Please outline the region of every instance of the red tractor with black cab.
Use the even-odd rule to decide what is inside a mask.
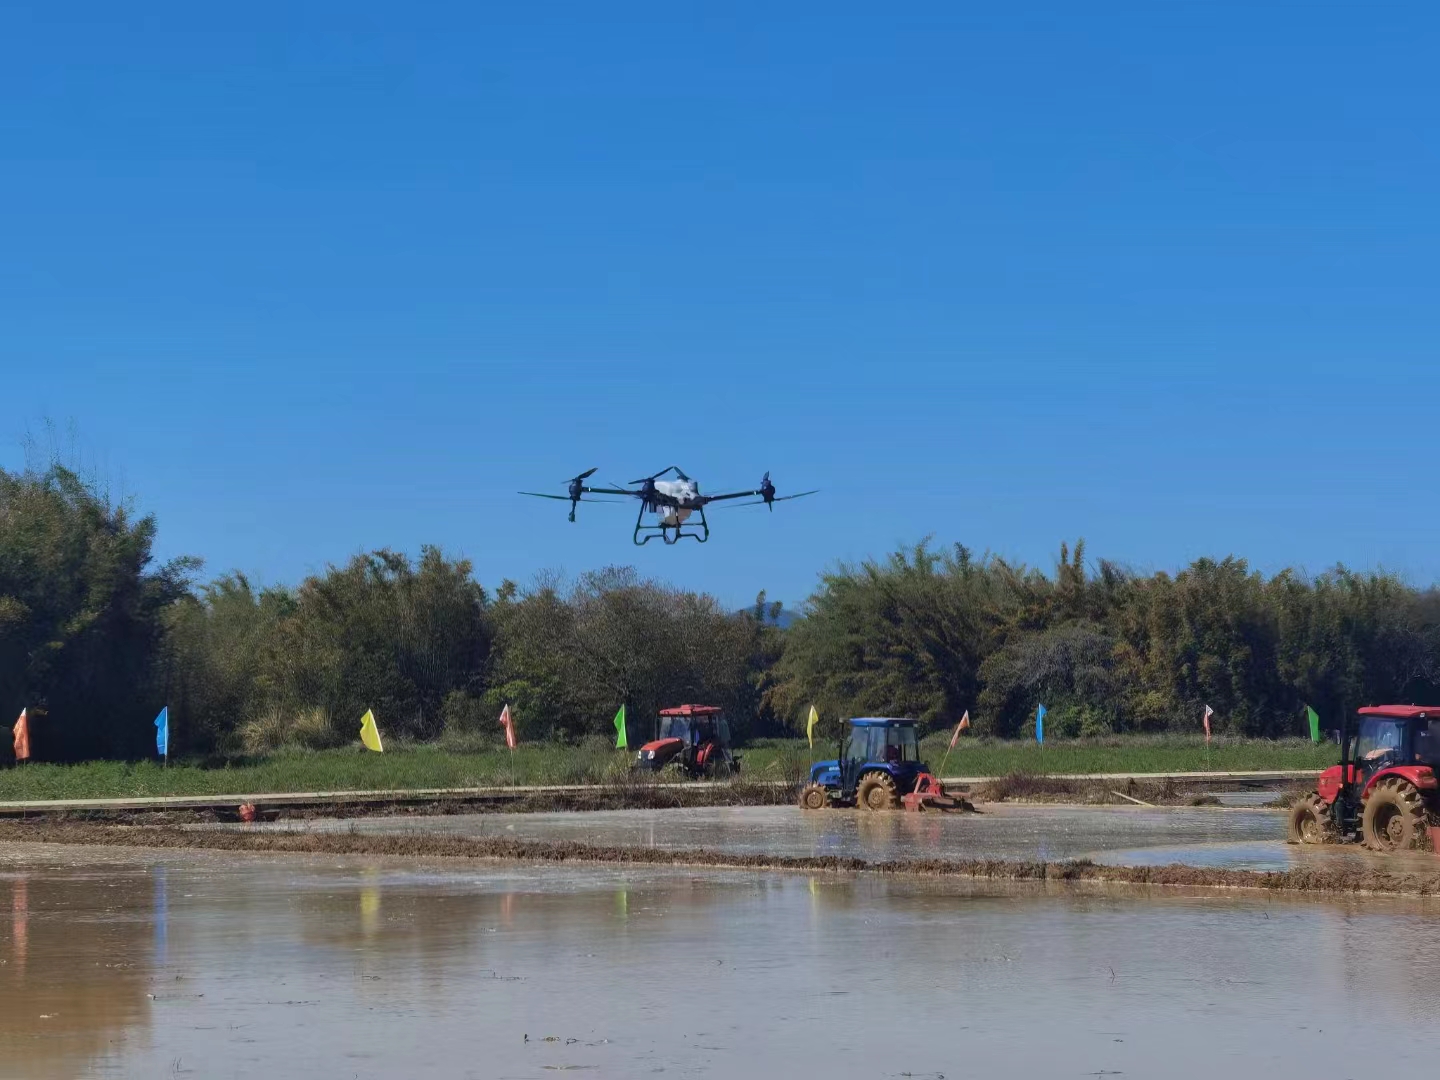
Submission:
[[[1290,843],[1360,842],[1374,851],[1420,850],[1440,851],[1440,706],[1386,705],[1361,708],[1354,722],[1347,717],[1340,732],[1341,763],[1320,773],[1316,790],[1292,807],[1287,835]]]
[[[740,759],[732,753],[730,729],[721,707],[687,704],[660,710],[657,716],[656,738],[639,748],[634,767],[640,770],[657,772],[667,767],[675,768],[691,779],[698,779],[733,776],[739,772]]]

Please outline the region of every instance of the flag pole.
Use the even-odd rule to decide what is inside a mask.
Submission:
[[[949,756],[958,742],[960,732],[969,726],[968,710],[966,710],[953,733],[942,758],[942,762],[937,774],[937,779],[943,779],[945,767]]]
[[[508,702],[506,708],[508,718],[507,731],[507,739],[512,767],[512,788],[518,788],[518,770],[515,759],[515,742],[513,713],[509,712]]]

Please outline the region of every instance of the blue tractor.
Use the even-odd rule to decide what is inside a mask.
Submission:
[[[839,758],[813,764],[809,781],[800,793],[800,807],[815,810],[831,806],[854,806],[876,811],[894,809],[901,805],[910,810],[959,808],[961,803],[948,795],[920,759],[914,719],[881,718],[853,718]]]

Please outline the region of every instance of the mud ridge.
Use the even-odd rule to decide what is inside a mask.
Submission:
[[[1038,861],[913,859],[872,861],[853,857],[756,855],[703,850],[669,851],[645,848],[515,839],[357,833],[299,833],[257,829],[232,830],[42,822],[0,822],[0,842],[46,843],[155,849],[194,849],[242,853],[362,855],[742,869],[1051,882],[1097,882],[1141,885],[1280,891],[1440,896],[1440,873],[1394,873],[1372,868],[1303,869],[1271,871],[1199,868],[1179,864],[1131,867],[1102,865],[1085,860],[1056,862]]]
[[[584,790],[532,793],[519,796],[461,796],[408,800],[401,797],[386,802],[344,801],[308,803],[300,806],[259,807],[263,820],[349,819],[367,817],[408,817],[633,809],[673,809],[730,806],[790,805],[795,801],[798,784],[741,782],[726,784],[696,784],[692,787],[661,786],[644,782],[600,785]],[[176,825],[239,821],[237,806],[200,809],[101,809],[29,810],[17,821],[138,825]]]
[[[970,794],[978,802],[1012,802],[1083,805],[1132,805],[1137,801],[1156,806],[1212,806],[1221,803],[1209,790],[1184,786],[1169,778],[1161,781],[1109,781],[1051,777],[1045,775],[1016,773],[988,780],[976,786]]]

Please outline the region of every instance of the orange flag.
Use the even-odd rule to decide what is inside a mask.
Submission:
[[[17,762],[29,760],[31,755],[29,730],[28,709],[23,709],[13,729],[13,737],[14,755]]]
[[[516,740],[512,716],[508,704],[503,707],[499,722],[504,727],[507,747],[512,750],[516,747]]]
[[[970,721],[967,709],[956,727],[950,741],[948,749],[953,750],[957,743],[961,732],[970,727]]]

